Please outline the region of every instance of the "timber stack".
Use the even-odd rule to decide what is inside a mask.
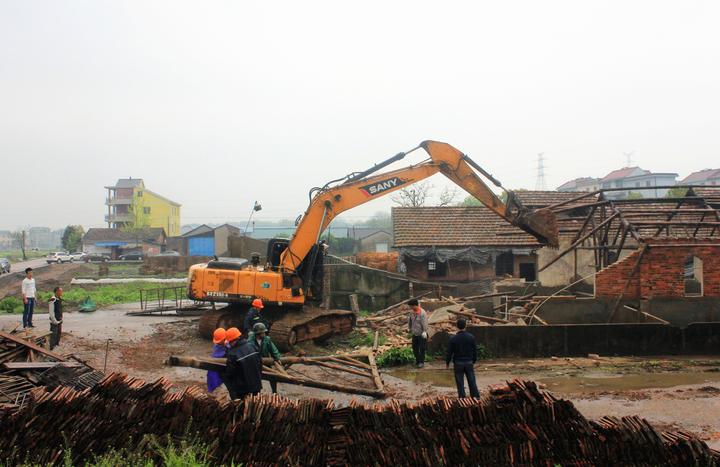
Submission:
[[[585,419],[571,403],[539,390],[533,382],[512,381],[478,399],[433,398],[417,402],[363,403],[355,401],[341,408],[330,401],[311,399],[291,400],[267,393],[233,402],[221,402],[195,387],[176,392],[165,379],[149,383],[113,373],[92,388],[79,391],[71,388],[35,389],[31,401],[22,411],[1,416],[0,456],[9,463],[23,459],[43,464],[59,462],[67,446],[76,465],[114,448],[135,450],[139,446],[150,446],[148,436],[158,442],[190,436],[207,446],[213,463],[260,465],[558,465],[718,465],[720,454],[687,433],[660,433],[641,418],[604,418],[596,422]]]

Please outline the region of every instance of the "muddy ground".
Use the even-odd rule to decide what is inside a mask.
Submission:
[[[516,377],[539,382],[558,396],[571,400],[587,417],[596,419],[605,416],[641,415],[662,429],[682,429],[695,433],[715,448],[720,448],[720,357],[613,358],[600,356],[600,358],[487,360],[479,363],[476,372],[480,390]],[[131,317],[124,313],[139,308],[137,304],[116,306],[90,313],[66,313],[63,340],[57,351],[65,355],[71,354],[97,368],[122,372],[148,380],[166,377],[181,388],[191,385],[204,386],[205,372],[196,369],[168,367],[163,364],[168,355],[207,356],[211,345],[197,335],[197,319],[171,316]],[[433,362],[420,369],[405,367],[383,370],[383,378],[387,388],[395,398],[412,399],[455,393],[453,375],[441,362]],[[339,402],[348,402],[352,396],[279,383],[280,393],[289,397],[307,397],[332,398]],[[305,372],[329,381],[337,381],[337,377],[327,370],[296,366],[293,371]],[[20,315],[0,315],[0,329],[9,330],[19,325]],[[303,349],[309,356],[330,352],[332,348],[311,344]],[[35,320],[39,333],[49,328],[47,315],[38,314]],[[214,396],[226,399],[226,392],[221,389]]]

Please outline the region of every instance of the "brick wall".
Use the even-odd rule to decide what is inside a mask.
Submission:
[[[648,241],[648,248],[642,258],[639,269],[626,289],[627,279],[638,261],[639,251],[634,252],[622,260],[611,265],[597,274],[595,290],[596,297],[616,297],[624,292],[624,297],[629,299],[646,298],[681,297],[685,296],[684,266],[687,258],[695,256],[703,260],[703,297],[720,297],[720,242],[716,239],[654,239]],[[669,244],[679,245],[674,247],[662,246]]]

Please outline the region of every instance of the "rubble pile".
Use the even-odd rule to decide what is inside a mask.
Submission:
[[[94,387],[79,391],[71,388],[37,389],[32,392],[32,400],[24,409],[14,414],[5,413],[1,418],[0,456],[9,462],[27,459],[44,464],[55,462],[62,458],[64,446],[69,448],[75,464],[112,449],[138,449],[146,435],[155,435],[158,440],[179,439],[189,434],[207,446],[213,462],[227,464],[272,465],[504,465],[512,463],[524,465],[718,465],[720,454],[701,441],[686,433],[660,433],[640,417],[604,418],[597,422],[586,420],[569,401],[559,400],[530,382],[514,381],[492,390],[480,400],[436,398],[416,402],[364,403],[353,401],[347,406],[339,407],[332,402],[312,399],[290,400],[275,395],[263,394],[233,402],[219,402],[196,387],[176,392],[164,378],[151,384],[118,374],[110,374]]]

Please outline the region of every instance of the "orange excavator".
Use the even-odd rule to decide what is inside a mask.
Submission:
[[[253,299],[261,298],[266,306],[262,313],[272,322],[273,340],[282,348],[287,349],[298,342],[326,337],[332,334],[349,332],[354,325],[356,317],[351,311],[319,308],[322,297],[323,258],[327,247],[320,237],[332,220],[342,212],[396,191],[438,173],[443,174],[505,220],[534,236],[543,244],[558,247],[558,226],[554,213],[548,209],[528,210],[508,189],[505,203],[479,177],[477,171],[499,188],[503,185],[466,155],[449,144],[435,141],[425,141],[411,150],[400,153],[362,172],[356,172],[311,190],[309,207],[296,223],[297,227],[292,239],[273,239],[269,241],[266,264],[260,264],[257,257],[251,262],[244,259],[220,258],[207,263],[190,266],[188,294],[192,300],[227,303],[227,307],[204,314],[200,321],[200,333],[209,337],[215,328],[239,324]],[[430,157],[415,165],[383,173],[376,173],[421,147]]]

